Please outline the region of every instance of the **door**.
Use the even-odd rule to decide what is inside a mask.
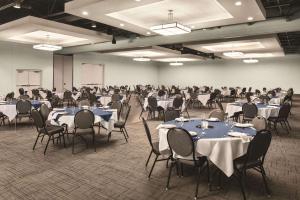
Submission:
[[[57,92],[62,92],[65,90],[72,90],[73,84],[73,56],[58,55],[54,55],[53,70],[53,87],[56,88]]]

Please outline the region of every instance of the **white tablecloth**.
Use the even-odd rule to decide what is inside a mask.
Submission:
[[[199,94],[198,96],[198,100],[204,105],[206,105],[208,100],[210,99],[210,94]]]
[[[258,116],[261,116],[267,119],[270,117],[277,117],[279,113],[280,108],[275,106],[268,106],[264,108],[258,108]],[[228,103],[226,107],[226,112],[228,115],[230,117],[234,115],[234,113],[242,111],[242,106],[232,104]]]
[[[111,102],[111,98],[113,97],[109,96],[101,96],[99,100],[101,103],[101,104],[106,106],[107,104]],[[126,95],[123,95],[122,99],[121,100],[122,103],[126,98]]]
[[[246,154],[248,148],[249,142],[244,141],[240,138],[235,138],[230,137],[226,138],[206,139],[199,139],[195,144],[195,149],[196,153],[209,157],[207,158],[212,162],[222,171],[229,177],[234,173],[234,169],[233,160],[237,158]],[[159,151],[163,154],[169,150],[167,139],[167,135],[168,129],[160,128],[159,131]]]
[[[168,107],[173,107],[173,103],[174,99],[168,99],[166,100],[157,100],[157,106],[159,106],[163,108],[165,110],[167,110]],[[148,98],[145,98],[144,105],[144,109],[146,110],[148,106]],[[182,106],[181,110],[184,111],[185,107],[185,100],[182,105]]]
[[[16,108],[16,104],[2,104],[4,105],[0,105],[0,112],[1,112],[6,115],[9,119],[11,121],[16,117],[17,113]],[[50,109],[51,107],[51,103],[49,101],[41,100],[40,103],[45,103]]]
[[[69,130],[75,129],[74,128],[74,119],[75,115],[63,115],[56,121],[54,120],[56,116],[55,115],[55,111],[51,111],[48,117],[48,120],[50,120],[52,125],[60,125],[65,124],[67,125]],[[106,110],[108,111],[112,111],[112,115],[109,121],[106,121],[99,116],[95,115],[95,123],[99,123],[99,122],[110,132],[114,127],[114,123],[118,120],[117,111],[116,109]]]

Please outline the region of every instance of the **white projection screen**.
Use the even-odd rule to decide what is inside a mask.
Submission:
[[[100,64],[91,64],[83,63],[81,67],[80,74],[81,86],[85,86],[94,87],[94,86],[103,87],[104,83],[104,65]]]

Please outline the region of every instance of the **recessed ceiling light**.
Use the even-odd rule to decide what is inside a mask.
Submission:
[[[193,25],[190,27],[193,29],[196,27]]]
[[[254,18],[250,16],[251,17],[246,18],[249,20],[247,21],[252,21]]]
[[[51,51],[57,51],[62,49],[62,46],[47,44],[36,44],[38,45],[34,45],[33,48],[38,50]]]
[[[95,28],[98,26],[96,24],[91,24],[93,25],[90,27]]]
[[[236,1],[235,4],[237,6],[241,6],[242,4],[242,2],[240,1]]]
[[[140,2],[142,0],[135,0],[136,2]]]
[[[88,15],[88,12],[87,11],[83,11],[82,14],[82,15],[86,15],[84,16]]]
[[[183,63],[179,62],[174,62],[169,64],[171,66],[183,66]]]
[[[151,61],[151,59],[146,57],[136,57],[138,58],[133,58],[134,61],[145,62]]]
[[[243,62],[247,64],[252,64],[257,63],[260,61],[256,59],[244,59]]]
[[[147,35],[151,35],[151,32],[147,32]]]
[[[122,23],[119,25],[122,27],[126,26]]]

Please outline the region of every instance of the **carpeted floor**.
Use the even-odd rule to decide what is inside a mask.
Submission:
[[[46,156],[42,155],[45,143],[38,143],[36,150],[32,152],[32,146],[36,136],[36,130],[26,123],[18,126],[17,131],[12,127],[4,126],[0,127],[0,199],[10,200],[15,199],[52,199],[70,199],[74,200],[89,199],[94,200],[98,199],[123,200],[149,200],[154,199],[177,200],[193,199],[195,188],[195,175],[192,168],[185,168],[185,176],[181,179],[173,173],[170,190],[165,191],[168,171],[163,162],[157,164],[149,181],[147,177],[152,161],[145,169],[145,164],[150,148],[141,122],[137,122],[137,103],[133,102],[133,110],[128,129],[130,137],[126,144],[123,136],[117,133],[113,133],[111,142],[107,144],[105,131],[97,136],[97,152],[95,153],[92,148],[86,149],[84,143],[79,141],[76,147],[76,154],[72,156],[70,144],[65,148],[58,144],[50,144]],[[287,199],[296,200],[300,198],[300,97],[296,97],[294,102],[290,122],[293,130],[288,136],[281,128],[279,136],[274,133],[273,140],[266,159],[265,166],[273,200],[283,200]],[[239,186],[234,178],[223,178],[223,189],[209,192],[205,173],[203,175],[199,189],[200,199],[219,200],[229,200],[242,199]],[[266,199],[261,175],[253,171],[248,174],[247,181],[247,199],[252,200]],[[189,112],[193,117],[202,116],[210,111],[203,109],[195,109]],[[149,123],[154,139],[157,139],[157,132],[155,128],[160,122],[151,120]],[[215,176],[213,185],[218,182]]]

